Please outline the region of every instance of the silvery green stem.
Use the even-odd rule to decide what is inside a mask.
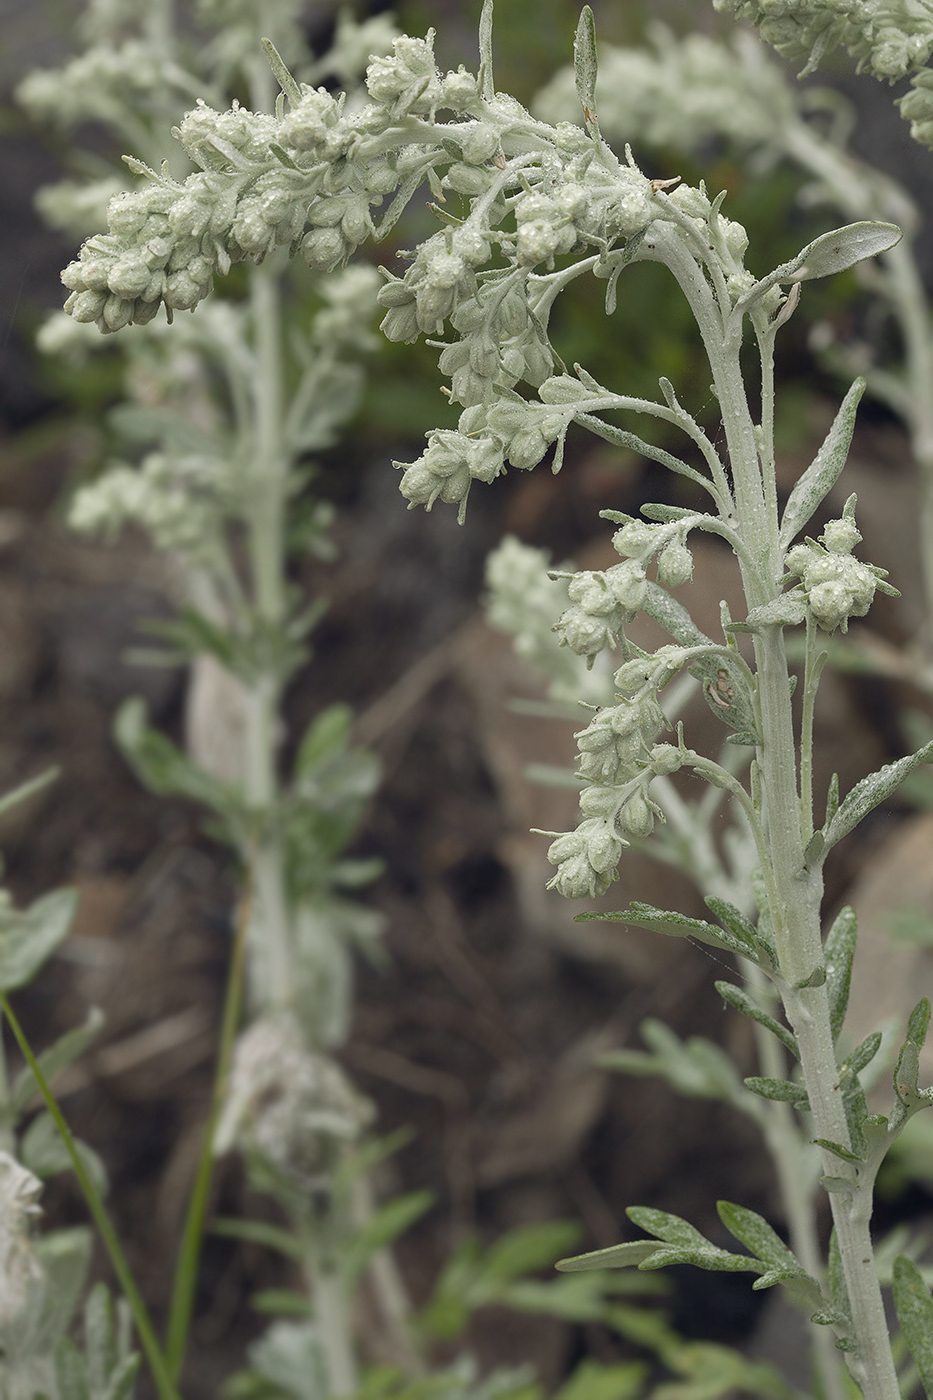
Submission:
[[[283,407],[280,289],[276,272],[266,263],[250,272],[250,285],[257,370],[254,386],[254,430],[248,476],[251,490],[249,546],[252,571],[253,601],[257,622],[274,635],[284,622],[284,516],[288,458],[282,437]],[[251,956],[256,994],[260,1005],[277,1008],[289,1005],[292,997],[291,944],[281,844],[271,824],[278,787],[276,769],[281,683],[277,674],[266,672],[246,687],[244,786],[248,804],[256,811],[259,828],[253,859],[254,900]]]
[[[790,682],[782,627],[766,625],[754,637],[761,730],[758,754],[768,829],[770,912],[784,989],[785,1010],[799,1046],[802,1072],[809,1099],[814,1136],[851,1146],[838,1079],[825,983],[802,987],[822,965],[820,911],[822,871],[806,869],[800,822],[796,748],[791,707]],[[753,606],[779,596],[781,572],[777,514],[762,488],[758,448],[743,383],[739,359],[740,340],[734,328],[718,337],[710,333],[719,314],[707,287],[693,282],[691,299],[705,303],[701,325],[722,412],[735,485],[738,532],[759,551],[765,568],[750,575],[740,559],[748,602]],[[871,1191],[859,1188],[853,1168],[824,1153],[826,1175],[848,1177],[852,1191],[830,1193],[830,1200],[851,1306],[858,1351],[849,1355],[850,1370],[868,1400],[897,1400],[899,1392],[870,1236]]]
[[[328,1396],[333,1397],[352,1396],[358,1389],[358,1374],[356,1362],[350,1342],[351,1332],[346,1290],[338,1271],[319,1266],[313,1269],[315,1307],[319,1335],[324,1354],[328,1380]]]

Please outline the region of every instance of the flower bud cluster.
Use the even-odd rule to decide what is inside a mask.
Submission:
[[[862,563],[851,556],[851,551],[862,538],[852,519],[854,497],[842,518],[828,522],[821,537],[822,545],[811,539],[790,549],[784,559],[788,575],[799,577],[812,616],[822,629],[832,632],[838,626],[845,633],[850,617],[860,617],[866,614],[879,587],[886,592],[895,592],[883,581],[887,572],[873,565]]]
[[[135,39],[119,45],[99,42],[58,69],[32,71],[16,88],[16,101],[36,118],[65,128],[92,120],[103,121],[120,128],[125,112],[139,113],[152,108],[154,98],[175,87],[179,70],[167,61],[154,46]]]
[[[474,479],[489,483],[504,471],[506,459],[517,469],[528,470],[538,463],[552,444],[563,438],[574,410],[559,409],[515,397],[496,402],[488,411],[481,405],[471,406],[460,415],[457,430],[437,430],[429,434],[427,451],[413,464],[394,463],[405,472],[400,485],[401,494],[413,505],[423,505],[429,510],[436,500],[459,504],[461,522],[464,517],[468,493]]]
[[[97,481],[77,492],[71,505],[70,525],[79,532],[114,536],[127,525],[136,525],[146,531],[160,551],[181,556],[193,563],[203,563],[214,557],[220,525],[226,513],[235,508],[236,493],[229,466],[225,461],[202,455],[176,457],[166,453],[150,453],[138,469],[119,464],[103,474]]]
[[[616,644],[625,621],[630,621],[643,606],[648,587],[646,565],[657,554],[657,579],[662,586],[672,588],[689,581],[692,576],[693,560],[685,540],[691,521],[656,525],[632,519],[614,534],[612,543],[624,561],[604,571],[580,572],[573,576],[568,587],[571,605],[563,614],[554,628],[561,644],[587,658],[588,666],[607,647]],[[559,388],[565,377],[559,377],[541,388],[551,398],[550,384]]]
[[[502,388],[511,389],[521,380],[538,388],[553,368],[553,355],[528,304],[527,278],[512,274],[503,280],[490,280],[478,288],[473,296],[459,305],[451,317],[454,328],[460,332],[460,340],[445,346],[438,362],[442,372],[451,376],[451,399],[467,407],[492,402]]]
[[[37,1204],[42,1188],[40,1180],[5,1151],[0,1151],[0,1334],[16,1324],[22,1324],[25,1308],[31,1301],[34,1306],[33,1285],[41,1276],[41,1266],[30,1235],[33,1219],[42,1212]]]
[[[381,288],[377,298],[380,305],[388,309],[381,328],[389,340],[414,342],[420,333],[439,334],[443,329],[444,321],[477,293],[477,283],[475,269],[488,259],[491,251],[490,244],[477,225],[469,221],[456,229],[434,234],[418,248],[411,266],[403,279],[392,278]]]
[[[741,149],[775,143],[785,123],[796,120],[795,106],[782,72],[750,34],[734,35],[730,41],[692,33],[680,39],[666,29],[653,36],[653,49],[600,45],[598,92],[600,127],[606,140],[641,142],[656,148],[682,149],[686,141],[693,147],[720,138]],[[565,68],[537,96],[532,111],[545,120],[575,119],[580,106],[572,67]]]
[[[628,662],[615,674],[618,704],[599,710],[590,724],[576,735],[579,755],[579,776],[588,782],[580,796],[581,822],[573,832],[559,834],[548,849],[548,860],[558,868],[548,885],[570,899],[604,894],[618,874],[616,869],[622,850],[634,840],[643,840],[652,833],[656,820],[664,816],[648,794],[649,784],[657,774],[669,774],[681,765],[680,753],[673,745],[655,743],[656,735],[668,724],[655,693],[683,664],[684,649],[668,645],[655,654]]]
[[[394,40],[392,55],[373,59],[366,73],[366,87],[374,102],[388,111],[393,119],[414,115],[432,115],[443,99],[442,81],[435,63],[433,49],[434,29],[423,39],[402,36]]]
[[[925,68],[911,78],[911,90],[903,97],[897,100],[902,117],[911,122],[910,136],[919,143],[933,150],[933,71]]]
[[[898,0],[897,5],[879,5],[876,0],[714,0],[714,7],[751,23],[790,62],[806,61],[805,73],[815,69],[823,55],[837,45],[845,48],[862,68],[868,68],[876,77],[893,81],[927,64],[933,48],[928,9],[923,0]]]
[[[356,1140],[372,1118],[371,1104],[359,1095],[335,1060],[308,1048],[297,1021],[291,1016],[259,1018],[240,1037],[235,1046],[227,1096],[217,1133],[217,1151],[226,1151],[235,1143],[248,1153],[257,1154],[289,1178],[311,1186],[321,1178],[326,1180],[341,1149]]]

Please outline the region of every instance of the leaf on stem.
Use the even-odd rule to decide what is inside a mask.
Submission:
[[[629,1207],[626,1213],[633,1222],[648,1233],[655,1236],[664,1243],[638,1267],[652,1269],[675,1264],[687,1263],[707,1270],[733,1272],[763,1272],[762,1265],[756,1260],[744,1255],[733,1254],[714,1245],[689,1223],[678,1216],[649,1207]]]
[[[297,106],[301,99],[301,88],[290,72],[271,40],[264,37],[261,41],[262,48],[276,81],[292,107]]]
[[[847,458],[859,403],[867,385],[865,379],[860,377],[855,380],[842,402],[831,427],[815,458],[793,487],[784,510],[780,531],[780,543],[785,550],[793,539],[806,524],[838,479]]]
[[[789,1051],[799,1061],[800,1055],[796,1040],[792,1032],[756,1005],[743,989],[724,981],[716,981],[715,987],[725,1001],[735,1009],[770,1031]]]
[[[27,984],[66,937],[76,909],[77,897],[73,891],[63,890],[45,895],[25,910],[0,909],[0,991],[10,992]]]
[[[598,68],[594,17],[592,9],[587,5],[582,9],[574,40],[574,64],[576,89],[583,111],[587,131],[594,139],[599,140],[599,131],[595,93]]]
[[[768,1266],[766,1272],[752,1284],[753,1290],[762,1290],[780,1282],[791,1291],[797,1301],[808,1307],[817,1307],[824,1301],[818,1282],[805,1271],[793,1253],[784,1243],[766,1220],[755,1212],[731,1202],[719,1201],[716,1208],[724,1225],[751,1253],[761,1263]]]
[[[771,1077],[751,1076],[744,1079],[745,1086],[752,1092],[764,1098],[777,1102],[786,1102],[802,1107],[807,1105],[808,1101],[807,1091],[803,1085]]]
[[[693,1037],[683,1040],[664,1023],[653,1018],[647,1018],[638,1029],[650,1052],[619,1049],[599,1055],[595,1062],[597,1067],[624,1074],[661,1076],[678,1092],[686,1096],[716,1098],[742,1105],[747,1102],[734,1064],[721,1047],[702,1037]]]
[[[51,1084],[64,1069],[82,1054],[99,1032],[104,1022],[103,1013],[97,1008],[91,1008],[84,1024],[68,1031],[42,1053],[36,1056],[39,1067],[47,1082]],[[28,1107],[32,1099],[41,1092],[32,1068],[27,1065],[17,1076],[9,1097],[9,1104],[15,1114],[20,1114]]]
[[[577,1272],[608,1268],[639,1267],[662,1247],[654,1241],[633,1241],[562,1259],[555,1264],[556,1269],[563,1272]]]
[[[893,1269],[893,1292],[895,1308],[902,1332],[918,1370],[928,1400],[933,1400],[933,1298],[917,1266],[903,1254],[895,1259]]]
[[[495,95],[493,71],[493,36],[494,0],[484,0],[479,23],[479,86],[482,97],[489,102]]]
[[[878,221],[860,221],[823,234],[808,245],[791,260],[777,268],[759,283],[759,292],[776,283],[797,282],[811,280],[844,271],[861,261],[892,249],[902,237],[902,230],[894,224]]]
[[[919,1057],[925,1041],[930,1019],[930,1000],[925,997],[918,1002],[909,1019],[905,1041],[899,1054],[894,1074],[894,1089],[902,1109],[897,1115],[899,1121],[891,1126],[899,1127],[906,1117],[933,1103],[933,1089],[920,1090],[919,1085]]]
[[[651,931],[684,938],[693,937],[711,946],[729,951],[754,960],[754,955],[744,942],[727,932],[705,921],[692,918],[675,911],[663,911],[641,901],[633,901],[629,908],[621,911],[584,913],[576,916],[575,922],[603,921],[625,923]]]
[[[824,831],[825,841],[824,855],[836,843],[851,832],[870,811],[893,794],[909,774],[917,767],[933,758],[933,740],[914,753],[886,765],[859,782],[847,795]]]
[[[744,622],[733,622],[729,629],[734,632],[753,633],[760,632],[764,627],[798,625],[805,620],[808,606],[806,593],[799,585],[766,604],[751,609]]]

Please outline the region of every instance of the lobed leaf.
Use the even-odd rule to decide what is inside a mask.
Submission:
[[[917,1368],[928,1400],[933,1400],[933,1298],[917,1266],[903,1254],[894,1260],[893,1273],[893,1292],[895,1308],[903,1335]]]
[[[852,906],[844,906],[836,917],[825,940],[824,953],[831,1028],[834,1041],[839,1035],[843,1025],[848,1004],[853,960],[857,942],[857,916]]]
[[[659,1248],[638,1267],[652,1269],[685,1262],[710,1271],[742,1272],[762,1272],[761,1264],[745,1255],[737,1255],[715,1246],[688,1222],[673,1214],[648,1207],[631,1207],[625,1212],[635,1224],[664,1242],[667,1248]]]
[[[859,403],[866,387],[866,380],[860,377],[854,381],[841,404],[834,421],[815,458],[795,484],[787,500],[780,528],[780,543],[785,550],[794,538],[805,525],[835,484],[847,459]]]

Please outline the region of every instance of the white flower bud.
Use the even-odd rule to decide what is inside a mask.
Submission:
[[[690,581],[693,575],[693,557],[689,549],[682,540],[675,539],[662,550],[658,557],[657,581],[665,588],[672,588],[680,586]]]
[[[829,521],[820,537],[827,550],[831,553],[842,554],[849,554],[862,537],[853,520],[848,518],[843,518]]]

